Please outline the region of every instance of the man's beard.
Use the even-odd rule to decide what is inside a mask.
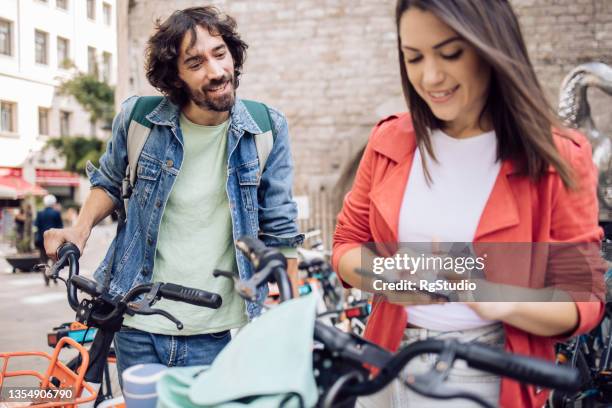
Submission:
[[[233,75],[227,75],[221,79],[213,81],[205,88],[194,90],[188,87],[190,99],[199,107],[203,109],[218,112],[226,112],[230,110],[234,104],[235,100],[235,92],[234,79]],[[217,88],[226,84],[232,88],[230,92],[225,92],[218,96],[209,96],[206,90]]]

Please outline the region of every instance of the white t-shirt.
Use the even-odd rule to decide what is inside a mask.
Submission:
[[[431,132],[432,147],[437,163],[427,154],[426,158],[427,168],[432,180],[431,185],[427,184],[419,150],[415,153],[400,212],[398,233],[400,242],[473,242],[480,218],[500,170],[501,164],[497,159],[497,139],[494,131],[463,139],[456,139],[439,130]],[[443,331],[465,330],[488,325],[494,322],[481,318],[466,305],[458,303],[449,304],[408,306],[408,320],[411,324],[432,330]]]

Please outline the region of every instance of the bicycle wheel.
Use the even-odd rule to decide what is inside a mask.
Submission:
[[[582,386],[580,391],[573,394],[557,390],[553,390],[549,398],[549,405],[553,408],[572,408],[576,407],[585,408],[591,408],[595,406],[595,397],[590,396],[590,390],[593,389],[593,380],[591,376],[591,372],[585,356],[582,351],[579,344],[574,344],[572,352],[573,352],[574,367],[579,371],[581,379]],[[573,341],[580,341],[577,339]]]

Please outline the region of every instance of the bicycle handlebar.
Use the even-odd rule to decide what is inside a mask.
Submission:
[[[69,276],[67,281],[68,287],[68,301],[72,309],[76,311],[80,303],[77,294],[77,287],[70,283],[73,276],[77,276],[79,272],[78,261],[81,255],[80,251],[76,245],[67,241],[57,249],[56,254],[58,260],[52,267],[51,272],[52,270],[51,276],[56,277],[61,269],[67,265],[69,268]]]
[[[286,269],[287,263],[286,258],[282,255],[278,249],[270,247],[266,247],[264,243],[258,239],[248,236],[243,236],[236,241],[236,247],[248,257],[256,270],[261,270],[270,262],[274,260],[279,261]]]
[[[171,283],[165,283],[160,287],[159,292],[161,296],[171,300],[179,301],[191,304],[193,305],[205,307],[213,309],[218,309],[222,303],[222,299],[220,295],[202,290],[186,287]]]
[[[465,360],[471,367],[515,379],[520,381],[539,385],[548,388],[562,389],[574,391],[580,389],[580,379],[579,372],[570,368],[557,365],[545,360],[503,352],[480,344],[461,344],[458,348],[458,355]]]
[[[236,247],[247,256],[255,269],[256,274],[251,278],[251,282],[256,288],[270,281],[275,281],[278,285],[281,301],[285,301],[292,298],[292,287],[286,272],[287,266],[287,260],[278,249],[265,246],[261,241],[255,238],[247,236],[243,236],[236,241]]]
[[[454,353],[453,360],[462,359],[471,367],[520,381],[549,388],[559,389],[569,391],[577,391],[580,387],[580,376],[577,371],[568,367],[558,366],[551,362],[531,357],[527,357],[509,353],[477,343],[461,343],[455,340],[422,340],[409,345],[401,350],[382,366],[379,374],[371,380],[367,380],[361,383],[346,386],[344,392],[351,395],[369,395],[379,391],[396,378],[402,369],[414,358],[423,354],[449,352]],[[408,387],[415,389],[414,384],[406,383]],[[442,370],[439,366],[433,370]]]
[[[79,275],[76,275],[70,278],[70,283],[77,287],[80,290],[88,294],[96,297],[101,295],[104,291],[103,286],[96,282],[86,278]]]
[[[97,298],[105,297],[105,291],[102,285],[94,281],[79,275],[79,264],[80,252],[77,246],[69,242],[62,245],[57,251],[58,260],[52,268],[55,277],[64,266],[69,266],[69,276],[67,281],[68,291],[68,300],[72,309],[77,311],[81,304],[77,295],[77,289]],[[173,300],[213,309],[218,309],[222,304],[222,299],[220,295],[203,290],[192,288],[170,283],[159,283],[155,293],[151,299],[147,299],[149,306],[162,297]],[[105,312],[94,312],[93,317],[99,323],[106,323],[122,315],[128,309],[135,314],[151,314],[158,313],[163,315],[176,323],[180,323],[166,312],[150,308],[133,302],[136,297],[153,290],[156,284],[149,283],[136,286],[121,298],[107,302],[111,304],[113,308],[103,308]]]
[[[550,388],[572,391],[580,389],[580,376],[577,371],[568,367],[558,366],[551,362],[535,358],[517,355],[476,343],[460,343],[455,340],[429,340],[419,341],[406,347],[394,355],[363,339],[358,339],[317,322],[315,326],[315,338],[324,344],[337,358],[346,359],[360,365],[366,364],[380,368],[380,374],[369,380],[364,379],[353,382],[349,381],[341,386],[343,394],[352,396],[369,395],[379,391],[391,382],[412,359],[422,354],[431,353],[440,354],[440,361],[432,371],[440,374],[449,370],[456,359],[462,359],[471,367],[520,381]],[[259,240],[249,237],[242,237],[235,244],[250,260],[258,273],[250,281],[256,279],[258,274],[263,274],[267,277],[273,271],[282,295],[286,284],[290,284],[286,272],[286,262],[278,250],[266,247]],[[431,384],[421,376],[421,384],[407,382],[406,385],[421,394],[441,398],[449,398],[456,397],[465,398],[485,404],[484,400],[480,401],[477,395],[447,388],[443,384],[443,379],[437,379]],[[286,298],[281,297],[281,301],[292,298],[290,289]],[[266,281],[265,277],[258,280],[258,285]],[[283,258],[284,262],[280,262],[277,258]]]

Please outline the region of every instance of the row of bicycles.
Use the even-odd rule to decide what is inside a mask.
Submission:
[[[290,396],[297,397],[298,405],[290,405],[288,397],[282,405],[290,406],[353,407],[357,398],[378,392],[395,379],[410,361],[424,354],[438,355],[428,372],[402,377],[402,384],[418,393],[432,398],[469,400],[484,407],[492,406],[477,395],[449,387],[445,382],[455,362],[461,360],[476,369],[554,390],[552,401],[553,406],[573,406],[578,400],[581,406],[607,399],[605,381],[596,382],[597,375],[592,376],[593,367],[602,367],[598,375],[605,375],[610,353],[610,323],[604,324],[588,338],[580,338],[559,348],[559,356],[565,356],[559,364],[512,354],[477,343],[463,343],[453,340],[421,340],[393,353],[359,337],[359,328],[341,327],[343,320],[351,319],[354,301],[366,316],[369,308],[342,294],[339,284],[325,260],[302,259],[301,268],[308,277],[302,286],[310,285],[311,297],[320,296],[326,309],[322,311],[319,306],[312,327],[310,373],[316,395],[309,399],[286,390]],[[162,298],[213,308],[219,308],[223,300],[216,294],[167,283],[152,283],[138,286],[122,296],[110,297],[98,283],[79,275],[79,251],[74,245],[68,244],[59,249],[58,261],[49,272],[50,278],[65,280],[69,304],[76,313],[76,322],[59,327],[49,335],[49,344],[55,344],[53,355],[47,355],[49,366],[45,373],[7,371],[8,360],[21,357],[30,353],[0,353],[0,391],[6,381],[16,376],[33,376],[39,380],[41,390],[71,389],[71,399],[50,400],[38,399],[38,407],[76,406],[125,407],[125,398],[114,398],[110,368],[113,364],[112,339],[121,326],[125,314],[163,315],[179,327],[183,324],[167,312],[155,308],[154,304]],[[293,302],[291,285],[287,277],[285,258],[275,248],[268,248],[256,239],[245,237],[237,242],[237,248],[251,260],[257,273],[249,280],[244,282],[231,272],[214,271],[218,279],[233,279],[235,290],[245,299],[253,301],[258,286],[274,283],[278,288],[278,305],[266,305],[265,320],[283,318],[282,309]],[[67,345],[78,352],[78,356],[64,364],[58,354]],[[150,406],[173,406],[164,399],[149,402]],[[292,339],[279,333],[269,333],[290,343]],[[265,319],[260,318],[246,326],[255,328]],[[247,401],[256,401],[258,397],[255,392]],[[242,330],[237,339],[248,334],[249,330]],[[172,398],[172,393],[165,392],[163,399]],[[203,370],[214,370],[216,361],[211,367]],[[82,346],[90,342],[89,350]],[[588,369],[583,371],[583,359]],[[66,268],[68,276],[61,275]],[[588,354],[595,350],[598,355]]]
[[[557,344],[557,361],[559,365],[571,367],[579,371],[580,387],[574,392],[568,392],[556,391],[552,393],[549,403],[552,408],[570,408],[579,406],[585,408],[612,405],[612,240],[606,239],[602,245],[602,254],[610,266],[605,278],[607,289],[606,305],[604,315],[599,325],[591,332],[574,338],[566,343]]]

